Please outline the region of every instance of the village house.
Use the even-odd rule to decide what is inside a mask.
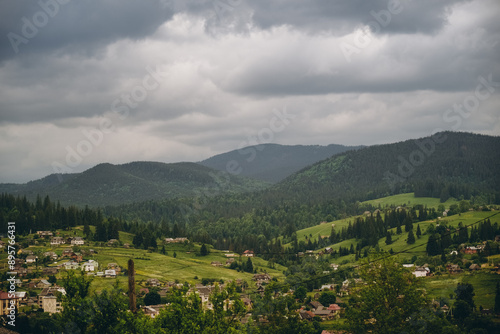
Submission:
[[[464,253],[467,254],[477,254],[480,250],[480,248],[472,246],[468,247],[465,247],[463,250]]]
[[[59,237],[53,237],[51,240],[50,244],[53,245],[57,246],[58,245],[64,244],[67,242],[63,239],[65,238]]]
[[[41,237],[44,237],[53,236],[53,233],[50,231],[37,231],[37,235]]]
[[[72,253],[73,255],[73,250],[70,248],[65,248],[62,253],[61,257],[71,257]]]
[[[119,244],[119,241],[116,239],[110,239],[107,243],[108,246],[112,246],[116,244]]]
[[[213,287],[211,286],[206,286],[199,284],[198,283],[195,287],[196,291],[195,291],[199,296],[201,300],[204,307],[208,309],[212,309],[212,306],[209,300],[210,295],[212,292]]]
[[[321,306],[315,309],[313,313],[314,313],[315,316],[320,317],[323,321],[325,320],[329,320],[333,318],[334,318],[335,314],[332,310],[321,305]]]
[[[481,266],[477,264],[473,264],[469,266],[469,270],[473,271],[480,270],[481,268]]]
[[[226,261],[226,265],[230,265],[231,263],[235,262],[235,259],[233,258],[227,258]]]
[[[312,320],[314,318],[315,314],[311,311],[307,311],[303,309],[300,309],[299,311],[299,315],[302,320]]]
[[[83,238],[81,237],[76,237],[71,240],[71,245],[84,245],[85,242]]]
[[[25,303],[26,303],[28,295],[26,291],[17,291],[13,294],[15,294],[16,298],[18,298],[20,303],[24,304]]]
[[[322,291],[329,291],[334,290],[335,286],[335,284],[324,284],[324,286],[323,284],[319,290]]]
[[[121,267],[116,263],[108,263],[107,268],[107,269],[111,269],[116,271],[117,274],[121,272]]]
[[[64,265],[64,269],[69,270],[75,270],[80,268],[80,267],[79,263],[72,260],[71,260],[62,264],[63,267]]]
[[[159,316],[160,311],[166,307],[166,305],[162,304],[164,305],[156,305],[142,306],[141,308],[145,315],[149,316],[154,319],[158,314]]]
[[[26,263],[30,263],[28,264],[35,263],[37,261],[38,257],[34,255],[30,255],[26,257]]]
[[[336,314],[340,313],[342,310],[342,308],[337,304],[330,304],[328,308],[329,309],[331,310]]]
[[[180,237],[176,238],[165,238],[165,242],[168,243],[180,243],[189,242],[188,238],[184,237]]]
[[[14,305],[16,310],[18,310],[19,306],[19,298],[13,294],[7,293],[9,292],[0,291],[0,315],[6,315],[10,313],[10,311],[9,307],[11,307],[11,305]]]
[[[95,271],[98,269],[98,262],[94,260],[90,260],[86,262],[85,262],[81,265],[81,269],[86,272]]]
[[[116,271],[112,269],[109,269],[104,271],[104,276],[107,278],[116,278]]]
[[[430,269],[427,267],[418,267],[411,273],[417,277],[423,277],[430,276]]]
[[[43,275],[47,276],[52,275],[56,275],[58,272],[59,271],[57,267],[44,267],[42,270]]]
[[[66,292],[62,287],[47,287],[49,288],[44,288],[38,296],[38,306],[44,310],[44,312],[53,313],[57,313],[62,311],[62,307],[61,302],[57,300],[57,294],[59,293],[65,296]]]
[[[259,284],[265,283],[269,283],[270,279],[271,281],[271,276],[269,274],[265,273],[263,274],[254,274],[253,279],[254,280]]]
[[[450,274],[457,274],[462,272],[462,270],[459,265],[455,264],[447,264],[446,267]]]
[[[212,261],[211,264],[212,266],[217,267],[221,267],[222,265],[222,263],[218,261]]]
[[[81,253],[72,253],[70,256],[71,259],[77,262],[81,262],[83,259],[83,257]]]
[[[52,251],[48,251],[43,253],[43,257],[48,257],[52,260],[57,260],[58,257],[56,253]]]
[[[149,278],[148,280],[147,278],[146,285],[152,287],[156,287],[160,286],[160,281],[158,279],[154,278]]]
[[[38,289],[42,289],[49,288],[52,284],[45,279],[40,280],[37,284],[36,282],[35,288]]]
[[[15,267],[14,272],[16,272],[18,277],[23,277],[27,276],[27,275],[32,273],[32,270],[30,269],[25,268],[21,267]]]
[[[243,252],[243,256],[248,257],[252,257],[254,256],[254,252],[250,250],[246,250]]]

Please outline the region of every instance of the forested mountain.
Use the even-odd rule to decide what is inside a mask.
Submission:
[[[229,168],[240,175],[269,182],[275,183],[280,181],[303,168],[342,152],[359,149],[362,146],[348,146],[331,144],[327,146],[311,145],[290,145],[268,144],[259,144],[261,145],[251,146],[217,155],[198,163],[202,165],[219,170],[225,171]]]
[[[499,193],[500,185],[500,137],[488,136],[468,133],[442,132],[433,136],[391,144],[372,146],[339,154],[306,168],[291,176],[269,190],[270,197],[280,196],[285,201],[316,204],[331,198],[341,198],[345,200],[366,200],[404,192],[415,192],[416,196],[440,197],[444,202],[448,197],[495,196],[489,200],[496,202],[500,201]]]
[[[193,163],[177,163],[169,164],[157,162],[134,162],[121,165],[113,165],[108,163],[100,164],[81,173],[61,175],[53,174],[42,179],[22,184],[0,184],[0,193],[8,193],[16,195],[25,195],[33,201],[39,193],[42,196],[48,195],[64,204],[99,206],[116,205],[149,200],[158,200],[169,198],[202,196],[209,196],[258,190],[267,187],[265,182],[230,175]]]

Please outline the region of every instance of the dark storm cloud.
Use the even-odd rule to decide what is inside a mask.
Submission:
[[[269,28],[282,25],[288,25],[313,32],[328,31],[335,34],[344,34],[360,24],[366,24],[379,18],[384,22],[387,18],[391,21],[383,31],[387,33],[403,33],[410,34],[419,33],[432,34],[441,29],[447,22],[447,15],[450,5],[464,1],[450,0],[439,1],[431,0],[414,1],[410,0],[376,0],[372,1],[360,0],[332,1],[316,0],[307,1],[297,0],[279,1],[258,0],[249,2],[249,6],[254,9],[254,23],[263,28]],[[390,14],[388,18],[387,12],[396,14]]]
[[[88,0],[84,1],[70,0],[42,0],[38,1],[24,0],[3,0],[1,4],[0,19],[0,60],[10,59],[19,55],[64,49],[70,52],[86,53],[92,56],[95,48],[122,38],[138,39],[146,37],[155,31],[162,23],[171,18],[173,12],[167,8],[162,8],[158,1],[124,0]]]

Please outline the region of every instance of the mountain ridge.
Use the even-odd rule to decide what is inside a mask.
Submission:
[[[291,145],[269,144],[260,144],[230,151],[213,156],[197,163],[211,168],[224,171],[231,171],[247,177],[273,183],[277,183],[294,173],[305,167],[317,162],[328,158],[336,154],[351,150],[356,150],[364,146],[349,146],[334,144],[324,146],[320,145]]]

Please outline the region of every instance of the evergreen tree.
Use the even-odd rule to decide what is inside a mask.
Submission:
[[[205,256],[209,254],[209,251],[205,244],[202,244],[200,251],[201,256]]]
[[[396,232],[398,235],[402,233],[401,225],[399,224],[398,224]]]
[[[386,238],[385,242],[387,246],[388,245],[392,244],[393,240],[392,242],[392,237],[390,232],[388,230],[386,234]]]
[[[244,271],[251,273],[253,273],[253,264],[250,257],[249,256],[245,266],[244,267]]]
[[[435,235],[433,234],[429,236],[429,237],[426,248],[427,253],[429,256],[433,256],[437,255],[441,253],[439,244],[438,243]]]
[[[416,234],[417,238],[420,238],[421,234],[422,234],[420,228],[419,224],[418,223],[417,228]]]
[[[407,244],[414,244],[415,242],[415,238],[413,232],[413,230],[409,230],[407,238]]]

